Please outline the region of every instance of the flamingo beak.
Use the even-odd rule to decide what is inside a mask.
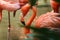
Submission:
[[[25,25],[25,21],[21,21],[22,24]]]

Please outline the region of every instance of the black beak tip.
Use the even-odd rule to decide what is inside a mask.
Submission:
[[[20,22],[24,25],[25,25],[25,22],[23,21]]]

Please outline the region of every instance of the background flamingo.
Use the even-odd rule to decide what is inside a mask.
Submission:
[[[35,6],[33,5],[36,5],[37,1],[38,0],[32,0],[34,1],[30,0],[29,0],[27,4],[21,8],[22,14],[20,21],[26,26],[32,25],[31,24],[31,23],[35,17],[36,15],[36,11],[37,11]],[[28,12],[30,8],[32,9],[32,13],[33,13],[29,20],[25,23],[24,20],[24,18]],[[24,34],[29,34],[30,33],[30,29],[24,28]]]
[[[1,10],[0,15],[0,22],[2,19],[2,10],[13,11],[14,11],[13,15],[15,18],[15,14],[18,9],[25,5],[28,1],[29,0],[11,0],[13,1],[9,0],[1,0],[0,3],[1,1],[0,5],[1,3],[0,12]],[[3,4],[3,2],[4,2],[4,3]],[[7,4],[9,5],[6,5]],[[17,8],[17,9],[16,10],[16,8]]]
[[[50,4],[52,8],[54,11],[54,12],[59,13],[60,1],[58,0],[50,0]]]
[[[2,19],[2,10],[7,10],[8,12],[8,21],[9,19],[8,23],[9,21],[8,30],[8,40],[10,40],[10,30],[11,26],[10,21],[10,12],[14,12],[14,17],[16,12],[16,11],[22,7],[24,5],[25,5],[26,2],[25,1],[21,1],[21,0],[18,2],[16,2],[5,0],[6,1],[2,0],[0,2],[0,22]],[[24,2],[25,2],[25,3],[24,4]],[[23,3],[23,4],[22,5],[22,3]]]
[[[16,10],[20,9],[20,4],[19,3],[9,2],[1,0],[0,1],[0,22],[2,19],[2,10],[12,11],[16,11]]]
[[[10,30],[11,26],[10,21],[10,12],[13,11],[14,11],[14,15],[16,11],[16,10],[20,9],[20,4],[19,3],[9,2],[6,0],[7,1],[0,0],[0,22],[2,19],[2,10],[7,10],[8,12],[8,21],[9,19],[8,23],[9,21],[8,28],[8,40],[10,40]]]
[[[35,22],[35,27],[37,28],[41,27],[40,28],[44,27],[49,28],[60,28],[60,17],[59,13],[49,12],[45,13],[47,14],[41,14],[43,15],[39,16]]]
[[[60,14],[59,13],[55,13],[55,12],[47,12],[46,14],[43,14],[37,18],[37,20],[35,21],[35,28],[48,28],[49,30],[51,30],[51,31],[55,31],[55,34],[56,34],[55,37],[56,39],[55,40],[60,40],[60,36],[59,36],[60,34],[59,33],[60,33],[60,30],[59,30],[60,29]],[[45,34],[45,35],[47,35]],[[47,32],[48,33],[48,32]],[[57,33],[56,33],[57,32]],[[54,34],[53,34],[54,35]],[[56,35],[57,35],[57,36]],[[58,37],[59,36],[59,37]]]

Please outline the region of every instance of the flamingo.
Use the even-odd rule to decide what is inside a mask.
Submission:
[[[55,12],[48,12],[39,16],[39,17],[37,17],[37,19],[34,21],[34,26],[35,28],[49,28],[49,29],[59,29],[60,28],[60,14],[59,13],[55,13]],[[31,17],[31,18],[29,18],[30,20],[28,20],[28,22],[26,22],[26,24],[25,24],[26,26],[25,27],[28,27],[28,28],[25,28],[24,32],[25,31],[25,33],[28,33],[30,30],[29,28],[30,27],[29,24],[31,25],[32,22],[34,19],[33,16],[35,17],[35,14]],[[26,29],[28,32],[26,32]],[[30,23],[28,24],[28,22]],[[27,37],[26,35],[25,37]],[[28,30],[27,29],[28,29]]]
[[[15,17],[15,14],[16,14],[17,9],[19,9],[20,8],[21,9],[22,6],[24,6],[26,3],[28,3],[28,0],[17,0],[15,1],[15,0],[14,0],[14,2],[13,1],[9,1],[9,0],[0,0],[0,22],[2,20],[2,10],[7,10],[7,11],[14,11],[13,15]],[[16,1],[17,1],[17,2]],[[7,4],[8,3],[8,4]]]
[[[9,2],[6,0],[7,1],[1,0],[0,1],[0,22],[2,19],[2,12],[3,10],[7,10],[8,12],[8,21],[9,19],[8,23],[9,21],[8,30],[8,40],[10,40],[10,30],[11,26],[10,21],[10,12],[11,12],[15,11],[14,14],[16,11],[16,10],[20,9],[20,4],[18,3]]]
[[[3,10],[7,10],[8,12],[8,18],[9,22],[8,29],[8,40],[10,40],[10,30],[11,26],[10,21],[10,12],[14,12],[13,16],[15,16],[16,10],[21,9],[21,7],[22,7],[29,1],[25,0],[19,0],[19,2],[15,3],[17,2],[14,2],[6,0],[0,0],[0,22],[2,19],[2,12]]]
[[[44,28],[42,27],[51,28],[60,28],[60,17],[59,13],[52,12],[48,12],[45,14],[41,14],[43,15],[39,16],[35,22],[35,27],[38,28]]]
[[[10,2],[2,0],[0,0],[0,22],[2,19],[2,11],[5,10],[9,11],[10,12],[15,11],[19,9],[20,9],[20,4],[18,3]]]
[[[54,11],[54,12],[59,13],[60,1],[58,0],[50,0],[50,4],[52,8]]]
[[[39,38],[39,39],[42,38],[42,40],[45,39],[45,36],[47,37],[49,37],[48,35],[50,35],[51,38],[54,38],[55,37],[56,38],[56,40],[59,38],[60,39],[59,35],[60,35],[59,33],[60,33],[60,14],[59,13],[55,13],[55,12],[48,12],[39,16],[39,17],[38,16],[34,23],[35,23],[34,27],[32,27],[30,26],[30,27],[25,27],[29,29],[33,29],[33,31],[34,33],[38,34],[38,36],[36,35],[36,37],[35,38],[33,38],[33,40],[37,40]],[[44,37],[41,34],[45,35]],[[51,36],[52,34],[54,37]],[[39,37],[36,39],[36,37]],[[58,36],[56,36],[57,34]],[[34,20],[34,19],[33,20]],[[46,28],[46,29],[45,28]],[[49,30],[49,31],[48,31]],[[49,33],[48,33],[49,32]],[[54,32],[55,32],[55,33]],[[51,34],[50,33],[51,33]],[[54,34],[53,34],[54,33]],[[40,35],[39,35],[40,34]],[[55,36],[54,35],[55,35]],[[57,38],[56,37],[57,37]]]
[[[8,18],[9,22],[8,29],[8,40],[10,40],[10,30],[11,26],[10,21],[10,12],[14,12],[13,16],[15,16],[16,11],[19,9],[21,9],[21,7],[23,7],[27,2],[27,0],[19,0],[19,2],[15,3],[17,2],[14,2],[6,0],[0,0],[0,22],[2,19],[2,12],[3,10],[7,10],[8,12]]]
[[[8,23],[9,21],[8,28],[8,40],[10,40],[10,30],[11,26],[10,21],[10,12],[14,12],[15,13],[19,8],[20,10],[20,3],[17,2],[17,3],[9,1],[5,0],[7,1],[1,0],[0,1],[0,22],[2,19],[2,12],[3,10],[7,10],[8,12],[8,21],[9,19]]]
[[[37,10],[35,6],[37,4],[38,0],[35,0],[31,1],[33,0],[29,0],[27,4],[22,7],[21,10],[22,14],[20,20],[23,25],[25,25],[24,30],[24,34],[29,34],[30,33],[30,29],[28,29],[25,27],[31,25],[31,23],[36,16],[36,12]],[[32,15],[29,20],[25,23],[24,18],[29,11],[30,7],[32,11]]]

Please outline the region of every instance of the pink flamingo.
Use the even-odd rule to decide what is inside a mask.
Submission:
[[[8,23],[9,21],[8,30],[8,40],[10,40],[10,30],[11,26],[10,21],[10,12],[13,12],[13,10],[15,14],[16,10],[20,9],[20,4],[19,3],[11,2],[12,1],[8,2],[7,0],[6,1],[2,0],[0,0],[0,22],[2,19],[2,12],[3,10],[7,10],[8,12],[8,21],[9,19]]]
[[[19,8],[20,10],[20,4],[18,3],[11,2],[0,0],[0,22],[2,19],[2,11],[5,10],[9,11],[9,12],[18,10]]]
[[[60,28],[60,14],[58,13],[52,12],[48,12],[46,13],[41,15],[35,20],[35,24],[34,27],[37,28],[47,28],[53,30],[59,30]],[[38,40],[34,38],[33,40]]]
[[[33,6],[35,5],[39,2],[36,0],[32,0],[37,2],[33,3],[35,4],[33,5],[31,6],[32,2],[31,4],[29,3],[28,3],[24,6],[21,8],[21,11],[22,13],[20,21],[26,26],[24,27],[29,26],[30,26],[33,20],[36,16],[36,12],[37,10],[35,6]],[[25,23],[24,20],[24,18],[28,12],[31,7],[32,10],[32,15],[29,20]],[[24,34],[29,34],[30,33],[30,29],[24,28]],[[31,0],[29,1],[31,2]]]
[[[11,26],[10,21],[10,12],[14,12],[14,17],[15,15],[16,10],[20,9],[24,4],[25,6],[26,1],[20,0],[18,1],[20,2],[15,3],[17,2],[14,2],[6,0],[0,0],[0,22],[2,19],[2,12],[3,10],[7,10],[8,12],[8,18],[9,22],[8,29],[8,40],[10,40],[10,30]]]
[[[39,16],[35,22],[35,27],[38,28],[46,27],[49,28],[60,28],[60,17],[59,13],[49,12],[45,13],[47,14],[41,14],[43,15]]]
[[[55,1],[56,0],[50,0],[50,4],[52,8],[54,11],[54,12],[59,13],[59,11],[60,3]]]
[[[2,19],[2,10],[6,10],[10,12],[13,11],[14,11],[13,15],[15,18],[15,15],[16,11],[20,8],[21,10],[21,7],[25,5],[27,2],[28,4],[28,0],[18,0],[14,1],[16,0],[12,1],[6,0],[1,0],[0,3],[0,22]],[[16,3],[16,1],[17,1],[17,2]]]
[[[59,9],[60,4],[57,2],[53,0],[50,0],[51,7],[53,8],[54,12],[56,12],[56,13],[53,13],[51,14],[51,12],[49,14],[48,13],[45,14],[46,18],[50,14],[50,15],[55,15],[56,13],[59,13],[59,10],[58,9]],[[26,22],[25,26],[28,26],[31,25],[32,21],[35,17],[36,14],[33,14],[33,16]],[[42,17],[38,18],[38,20],[34,22],[36,22],[35,25],[38,27],[40,26],[40,22],[42,23],[40,20],[43,20],[44,18],[43,18],[44,16],[42,16]],[[29,33],[30,29],[27,30],[27,29],[25,29],[25,34],[28,34]],[[35,13],[37,12],[34,9]],[[21,19],[24,20],[24,19]],[[52,17],[53,18],[53,16]],[[49,20],[47,19],[49,21]],[[24,12],[23,12],[24,13]],[[48,14],[48,15],[47,14]],[[23,17],[24,17],[24,16]],[[58,22],[58,21],[57,21]],[[24,24],[24,23],[23,23]],[[52,23],[51,23],[52,24]],[[45,24],[44,24],[45,25]]]
[[[10,30],[11,26],[10,21],[10,12],[13,12],[13,10],[15,15],[16,10],[20,9],[20,3],[10,2],[12,1],[8,2],[7,0],[6,1],[2,0],[0,0],[0,22],[2,19],[2,12],[3,10],[7,10],[8,12],[8,21],[9,19],[8,23],[9,21],[8,30],[8,40],[10,40]]]

